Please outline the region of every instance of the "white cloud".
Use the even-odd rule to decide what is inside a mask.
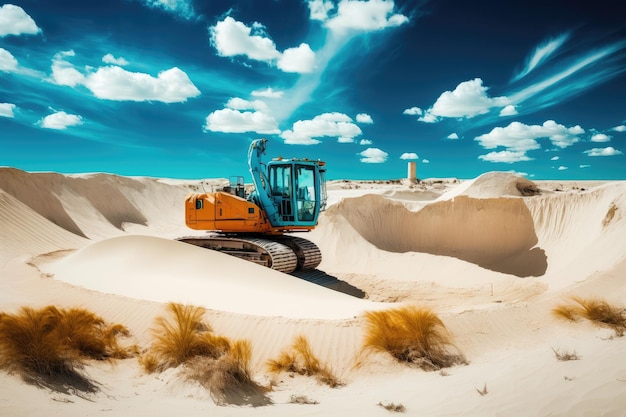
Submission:
[[[582,169],[587,168],[588,168],[592,165],[586,164],[582,164],[578,166],[580,167],[578,168],[584,168]]]
[[[411,153],[406,152],[408,153],[403,153],[400,157],[400,159],[405,160],[414,160],[419,159],[419,156],[415,153],[411,152]]]
[[[81,73],[69,62],[65,61],[64,57],[72,57],[76,55],[72,49],[68,51],[63,51],[55,54],[52,66],[52,72],[50,81],[59,85],[74,87],[85,82],[85,76]]]
[[[308,44],[302,42],[298,48],[287,48],[278,59],[277,64],[278,68],[285,72],[303,74],[312,72],[315,68],[316,56]]]
[[[6,49],[0,48],[0,71],[8,72],[12,72],[17,71],[18,66],[18,62],[12,54],[8,51]]]
[[[427,111],[427,112],[423,113],[425,114],[421,117],[417,120],[425,123],[436,123],[440,121],[440,118]]]
[[[244,56],[249,59],[264,62],[271,64],[276,63],[277,67],[285,72],[300,73],[310,73],[315,69],[316,61],[316,56],[308,44],[302,43],[297,47],[287,49],[282,53],[276,49],[275,43],[266,35],[264,26],[256,21],[251,27],[228,16],[210,28],[211,43],[216,49],[219,55],[226,57]]]
[[[71,114],[61,111],[49,115],[43,118],[39,123],[41,127],[49,129],[64,130],[71,126],[75,126],[83,124],[82,117],[77,115]]]
[[[431,162],[427,159],[424,159],[423,158],[422,163],[427,164]]]
[[[361,145],[371,145],[373,142],[371,140],[365,139],[361,139],[359,143]]]
[[[185,19],[191,19],[195,17],[195,13],[192,5],[191,0],[142,0],[147,6],[155,8],[160,8],[167,12],[172,13]]]
[[[386,162],[389,154],[385,152],[380,149],[376,148],[369,148],[359,153],[359,155],[363,157],[359,160],[364,163],[382,163]]]
[[[619,132],[626,132],[626,126],[624,125],[620,125],[613,127],[611,130]]]
[[[586,154],[591,157],[606,156],[614,156],[623,154],[624,153],[612,147],[608,147],[604,148],[594,148],[583,152]]]
[[[86,76],[84,84],[97,98],[120,101],[158,101],[166,103],[184,102],[189,98],[198,96],[200,92],[183,71],[176,67],[161,72],[155,77],[148,74],[128,71],[116,66],[100,67],[95,73],[91,73]]]
[[[41,29],[37,26],[35,22],[21,7],[10,4],[5,4],[0,7],[0,37],[10,35],[33,34],[37,34],[41,32]]]
[[[566,170],[569,168],[565,166],[559,166],[558,169],[560,171]]]
[[[608,142],[611,140],[611,136],[609,136],[603,133],[598,133],[593,135],[592,134],[591,141],[594,142]]]
[[[488,162],[501,163],[512,163],[532,160],[522,151],[518,151],[504,150],[506,151],[491,152],[485,155],[481,155],[477,158]]]
[[[503,147],[507,150],[500,152],[493,152],[480,158],[484,160],[494,162],[514,162],[531,160],[526,155],[526,151],[540,149],[540,145],[536,139],[543,138],[548,138],[554,146],[561,148],[568,147],[580,141],[580,135],[585,132],[580,126],[566,127],[551,120],[549,120],[540,125],[526,125],[519,122],[513,122],[505,127],[496,127],[491,132],[479,136],[475,138],[484,149],[494,149],[499,147]]]
[[[369,114],[361,113],[356,115],[356,120],[358,123],[367,124],[372,124],[374,123],[372,118]]]
[[[252,91],[251,95],[255,97],[274,98],[279,98],[283,97],[284,93],[283,91],[276,91],[274,90],[270,87],[267,88],[262,90],[258,90]]]
[[[237,133],[254,132],[262,134],[276,134],[280,132],[276,121],[271,115],[257,111],[240,111],[227,108],[215,111],[207,116],[204,130],[228,133]]]
[[[340,34],[350,31],[356,31],[365,32],[382,30],[387,28],[401,26],[409,21],[408,17],[398,13],[394,13],[395,5],[393,0],[371,0],[367,1],[355,0],[341,0],[338,5],[337,12],[332,17],[330,14],[331,9],[325,10],[326,16],[330,16],[325,23],[328,28],[332,31]],[[319,12],[316,16],[323,17],[323,13]]]
[[[551,161],[556,161],[560,159],[560,158],[559,156],[555,156],[551,158]]]
[[[421,108],[417,107],[410,107],[412,108],[408,108],[403,111],[403,114],[408,115],[416,115],[420,116],[423,114],[423,110]]]
[[[514,81],[521,79],[545,61],[547,61],[562,45],[569,37],[569,33],[565,33],[556,38],[550,39],[537,47],[532,55],[528,60],[523,70],[519,74],[514,77]]]
[[[527,172],[523,172],[514,170],[510,170],[506,172],[519,176],[527,177],[529,174]]]
[[[125,66],[129,64],[127,60],[122,57],[117,58],[113,56],[113,55],[109,53],[104,56],[103,55],[102,62],[109,64],[121,66]]]
[[[310,19],[312,20],[325,21],[328,17],[329,12],[335,8],[334,3],[330,0],[309,0],[308,4],[310,12]]]
[[[513,105],[508,105],[503,108],[502,109],[499,114],[501,116],[508,116],[517,115],[518,113],[516,107]]]
[[[291,130],[287,130],[282,132],[281,136],[287,144],[299,144],[308,145],[320,143],[316,138],[327,137],[337,137],[340,142],[353,142],[354,138],[362,134],[361,129],[354,123],[350,117],[344,114],[343,113],[326,113],[317,116],[310,120],[300,120],[294,123]]]
[[[277,122],[274,117],[270,114],[267,106],[263,101],[259,100],[250,101],[239,98],[231,98],[226,105],[225,109],[218,110],[211,113],[207,116],[205,125],[204,127],[205,131],[211,131],[227,133],[236,133],[255,132],[261,134],[276,134],[280,133]]]
[[[14,116],[14,110],[16,109],[16,105],[11,103],[0,103],[0,117],[4,117],[13,118]]]
[[[263,111],[267,111],[268,107],[264,101],[258,100],[251,101],[240,98],[232,98],[227,102],[226,107],[236,110],[248,110]]]
[[[454,140],[458,140],[459,138],[458,134],[456,133],[452,133],[447,136],[447,139]]]
[[[265,61],[271,61],[279,58],[280,54],[272,40],[264,36],[264,29],[262,25],[255,23],[252,28],[247,26],[243,23],[236,20],[229,16],[222,20],[210,29],[211,35],[211,42],[221,56],[230,57],[242,55],[254,60]]]
[[[474,80],[466,81],[459,84],[454,91],[447,91],[441,94],[432,107],[428,112],[435,116],[461,118],[471,118],[477,115],[486,113],[493,107],[501,107],[509,104],[508,98],[504,97],[488,97],[487,92],[488,88],[483,86],[481,78],[475,78]]]
[[[53,58],[52,71],[49,81],[56,84],[73,87],[83,85],[88,89],[98,98],[119,101],[158,101],[166,103],[183,102],[190,98],[200,95],[200,91],[191,81],[185,72],[176,67],[159,72],[156,77],[149,74],[129,71],[114,65],[101,67],[94,71],[90,66],[86,75],[77,70],[75,66],[64,59],[75,56],[74,50],[58,52]],[[119,63],[124,58],[116,59],[112,56],[108,59],[106,54],[102,61],[115,59]]]

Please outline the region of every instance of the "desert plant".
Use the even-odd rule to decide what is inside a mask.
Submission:
[[[248,341],[232,341],[222,355],[216,358],[209,356],[197,356],[185,363],[184,373],[188,379],[196,381],[209,391],[216,403],[220,405],[227,404],[250,404],[256,406],[271,404],[270,400],[266,395],[267,389],[253,380],[250,368],[251,354],[251,347]]]
[[[585,299],[578,297],[572,297],[571,300],[576,304],[572,305],[558,305],[551,311],[555,317],[572,321],[576,321],[582,318],[586,319],[598,325],[611,328],[616,334],[619,337],[623,336],[626,329],[626,309],[617,307],[602,299],[593,298]]]
[[[327,365],[321,363],[319,359],[313,354],[308,341],[303,335],[298,335],[291,346],[280,353],[277,359],[272,359],[267,362],[267,367],[270,373],[291,372],[308,376],[315,376],[320,382],[334,388],[343,385],[332,372]]]
[[[200,307],[171,303],[166,306],[170,317],[157,317],[155,326],[152,330],[154,341],[146,353],[140,358],[140,362],[146,371],[151,372],[163,371],[168,368],[184,365],[183,372],[186,377],[199,383],[208,390],[218,404],[230,403],[262,405],[271,403],[265,395],[266,389],[252,380],[250,368],[251,348],[249,341],[232,341],[226,337],[214,335],[210,326],[202,320],[206,310]]]
[[[476,391],[478,392],[480,396],[484,396],[488,394],[488,391],[486,383],[485,383],[482,389],[479,389],[475,387]]]
[[[377,405],[382,407],[391,412],[405,412],[406,410],[405,406],[401,404],[389,403],[385,403],[379,402]]]
[[[289,403],[292,404],[298,404],[315,405],[320,403],[318,401],[309,399],[306,395],[291,395]]]
[[[54,389],[62,389],[75,388],[88,391],[95,391],[95,386],[77,371],[84,365],[84,359],[94,359],[125,358],[132,354],[130,349],[121,349],[117,342],[117,335],[128,335],[128,330],[120,325],[107,325],[102,318],[85,309],[59,309],[53,306],[49,306],[39,309],[22,307],[17,314],[0,314],[0,366],[22,376],[26,381]]]
[[[399,308],[365,313],[367,324],[364,349],[388,353],[398,361],[414,364],[425,370],[436,370],[458,364],[468,363],[451,341],[451,336],[440,318],[429,309],[419,308],[412,306],[404,306]]]
[[[161,371],[171,367],[175,367],[196,356],[207,356],[215,359],[223,355],[231,347],[228,339],[213,334],[209,325],[202,320],[206,310],[200,307],[171,303],[166,306],[170,317],[161,316],[156,318],[152,333],[154,340],[148,352],[140,358],[140,362],[146,371],[150,372]]]
[[[579,360],[580,358],[576,353],[575,351],[571,352],[567,351],[562,352],[553,348],[552,349],[557,359],[557,360],[562,361]]]

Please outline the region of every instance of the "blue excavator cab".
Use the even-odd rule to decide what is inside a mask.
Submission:
[[[266,139],[259,139],[252,142],[248,155],[248,162],[255,189],[248,199],[256,204],[264,210],[271,225],[276,228],[292,229],[301,227],[307,229],[316,227],[320,212],[325,209],[327,200],[325,180],[326,167],[324,162],[318,160],[300,159],[295,158],[291,159],[276,158],[265,164],[262,159],[266,149]]]

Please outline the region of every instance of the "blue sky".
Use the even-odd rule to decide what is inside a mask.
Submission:
[[[250,141],[263,136],[269,139],[268,156],[301,157],[326,160],[330,179],[390,179],[406,177],[407,162],[416,160],[418,177],[472,178],[489,171],[513,171],[535,179],[626,179],[626,22],[618,2],[605,0],[590,2],[551,1],[379,0],[247,0],[238,1],[164,0],[106,0],[92,1],[28,0],[0,4],[0,164],[29,171],[96,172],[175,178],[205,178],[247,175],[246,152]]]

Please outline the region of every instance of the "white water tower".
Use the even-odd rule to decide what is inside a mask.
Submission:
[[[416,162],[412,161],[413,162],[408,162],[408,169],[407,180],[411,183],[417,183],[416,170]]]

